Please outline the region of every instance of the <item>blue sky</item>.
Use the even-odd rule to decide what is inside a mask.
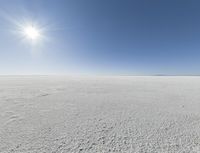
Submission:
[[[84,74],[127,75],[154,75],[158,74],[175,75],[200,75],[200,57],[200,1],[196,0],[0,0],[0,74]],[[33,23],[43,30],[42,34],[45,38],[33,45],[30,41],[24,38],[18,31],[20,31],[18,24],[24,25],[26,23]]]

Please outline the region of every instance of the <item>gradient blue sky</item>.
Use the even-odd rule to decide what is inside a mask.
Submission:
[[[0,0],[0,74],[69,74],[73,73],[82,74],[95,74],[138,75],[153,75],[157,74],[178,75],[200,75],[200,1],[198,0]],[[45,39],[33,46],[28,40],[22,40],[20,34],[16,32],[18,30],[17,23],[23,24],[28,22],[36,24],[40,28],[45,29],[43,32]]]

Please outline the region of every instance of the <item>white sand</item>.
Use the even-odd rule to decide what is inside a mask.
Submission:
[[[200,77],[80,77],[28,76],[24,77],[16,76],[2,76],[0,79],[0,153],[76,153],[80,152],[85,153],[104,153],[113,152],[120,153],[149,152],[153,153],[180,152],[200,152]]]

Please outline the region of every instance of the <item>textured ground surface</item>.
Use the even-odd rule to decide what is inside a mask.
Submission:
[[[200,77],[82,77],[24,76],[22,77],[18,76],[12,77],[8,76],[0,77],[0,152],[5,153],[98,153],[137,153],[147,152],[156,153],[191,152],[193,153],[200,152]]]

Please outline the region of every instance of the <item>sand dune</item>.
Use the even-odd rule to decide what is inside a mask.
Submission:
[[[53,76],[2,76],[0,79],[0,152],[5,153],[98,153],[120,153],[149,152],[153,153],[180,152],[200,152],[200,77],[166,77],[162,76],[148,77],[75,77]]]

